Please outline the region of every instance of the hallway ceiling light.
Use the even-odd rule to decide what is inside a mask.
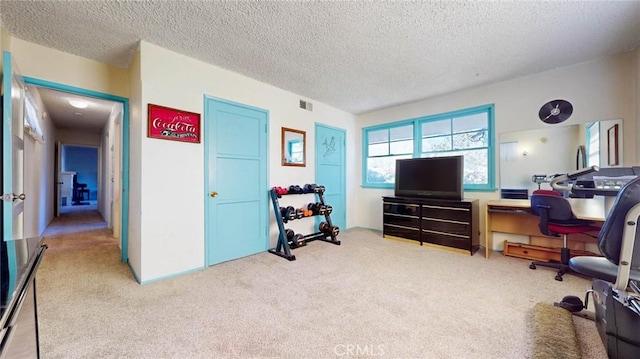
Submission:
[[[84,101],[80,100],[69,100],[69,104],[74,107],[79,108],[86,108],[88,105],[88,103]]]

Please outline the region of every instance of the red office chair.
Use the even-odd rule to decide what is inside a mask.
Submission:
[[[563,245],[561,249],[561,262],[543,262],[535,261],[530,264],[530,268],[535,270],[537,266],[553,268],[558,270],[555,280],[561,281],[564,274],[571,271],[569,266],[570,254],[570,250],[568,247],[568,235],[577,233],[596,232],[601,228],[591,225],[592,221],[577,219],[573,213],[570,203],[557,192],[553,191],[535,191],[532,195],[530,200],[532,213],[540,217],[539,226],[541,233],[550,236],[563,237]]]

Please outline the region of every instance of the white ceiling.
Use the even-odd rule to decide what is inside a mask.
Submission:
[[[35,87],[45,105],[45,110],[58,129],[71,129],[77,131],[99,134],[102,132],[109,118],[113,108],[116,103],[114,102],[68,93],[40,87]],[[70,103],[71,100],[78,100],[83,101],[87,104],[87,108],[75,108]],[[33,92],[34,86],[28,86],[29,90]]]
[[[640,43],[640,1],[469,2],[465,1],[325,1],[232,2],[226,1],[49,1],[38,2],[1,0],[0,8],[2,24],[12,36],[119,67],[127,67],[140,39],[273,85],[311,99],[357,114],[565,66],[635,49]]]

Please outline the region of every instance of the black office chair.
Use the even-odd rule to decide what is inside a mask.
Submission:
[[[569,261],[571,255],[568,246],[568,235],[577,233],[598,232],[600,228],[592,225],[592,221],[577,219],[572,211],[570,203],[557,192],[546,190],[536,190],[532,195],[530,200],[532,213],[540,217],[539,226],[541,233],[550,236],[559,237],[561,234],[563,238],[563,245],[561,249],[561,262],[545,262],[535,261],[530,264],[530,269],[535,269],[539,266],[553,268],[558,270],[555,279],[562,282],[564,274],[570,272]]]
[[[83,183],[79,183],[77,180],[77,174],[73,174],[73,186],[72,205],[80,205],[89,204],[86,202],[82,202],[84,199],[84,194],[87,194],[88,199],[90,199],[89,195],[89,191],[87,188],[87,184]]]
[[[640,218],[640,176],[625,185],[619,192],[598,236],[598,245],[603,257],[595,257],[583,256],[571,258],[569,264],[571,270],[593,278],[592,289],[586,293],[584,307],[578,298],[579,305],[572,308],[571,301],[574,305],[577,297],[567,296],[558,305],[575,312],[582,311],[588,306],[588,295],[592,294],[594,301],[596,326],[610,358],[640,358],[640,289],[638,285],[640,281],[640,233],[638,225]]]

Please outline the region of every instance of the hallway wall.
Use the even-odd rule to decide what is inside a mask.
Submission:
[[[25,133],[24,140],[24,191],[27,196],[24,202],[24,211],[25,219],[24,232],[25,238],[36,237],[41,235],[55,215],[53,205],[54,195],[53,191],[55,179],[54,174],[54,161],[55,129],[48,115],[43,114],[43,105],[40,97],[34,91],[32,95],[39,110],[40,125],[43,132],[44,142],[40,143]]]

